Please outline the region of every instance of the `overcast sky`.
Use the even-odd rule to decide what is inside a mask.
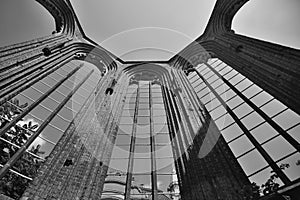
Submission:
[[[124,59],[167,59],[179,51],[190,42],[202,33],[206,25],[216,0],[191,0],[187,1],[171,0],[153,0],[149,1],[141,0],[120,1],[114,0],[71,0],[81,23],[86,33],[89,37]],[[233,24],[233,28],[236,32],[298,48],[300,47],[300,24],[296,22],[300,17],[300,0],[251,0],[240,10],[234,19]],[[1,26],[0,33],[1,37],[0,46],[14,43],[50,34],[54,29],[54,21],[50,14],[37,3],[33,0],[1,0],[0,15],[0,22]]]

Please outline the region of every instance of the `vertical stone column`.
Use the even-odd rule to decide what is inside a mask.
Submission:
[[[198,98],[192,87],[181,70],[173,70],[172,77],[176,80],[177,90],[175,97],[175,102],[181,114],[181,120],[185,122],[185,131],[177,134],[184,134],[192,140],[188,144],[184,154],[186,154],[188,159],[184,160],[184,164],[185,172],[178,173],[182,176],[181,189],[189,188],[189,194],[183,193],[181,198],[191,200],[196,198],[211,199],[242,200],[242,192],[245,185],[251,185],[249,181],[224,139],[221,135],[216,125],[203,105]]]
[[[112,132],[116,131],[117,122],[115,122],[116,118],[111,111],[113,106],[120,105],[120,101],[121,97],[113,98],[104,92],[110,84],[113,77],[110,71],[98,84],[97,91],[92,93],[80,111],[64,133],[44,164],[39,170],[38,175],[24,193],[22,199],[59,199],[63,200],[86,199],[97,199],[101,194],[95,194],[91,196],[92,188],[100,192],[102,188],[93,188],[97,181],[102,178],[102,173],[94,173],[107,167],[108,162],[107,157],[112,149],[113,142],[109,139]]]

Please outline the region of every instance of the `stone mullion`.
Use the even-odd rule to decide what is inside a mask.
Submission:
[[[202,136],[204,135],[200,135],[202,142],[201,140],[202,143],[195,141],[193,141],[193,147],[195,147],[191,150],[195,149],[193,152],[188,152],[191,154],[192,160],[194,160],[189,163],[191,165],[189,170],[191,174],[197,176],[193,178],[199,179],[197,181],[197,182],[201,182],[201,174],[198,173],[196,169],[198,169],[199,165],[201,165],[205,168],[205,172],[208,173],[208,182],[210,183],[213,193],[213,195],[217,198],[219,198],[219,194],[217,191],[218,188],[212,179],[213,179],[213,173],[211,169],[209,168],[208,164],[209,164],[206,160],[206,158],[202,158],[202,162],[201,160],[197,160],[199,152],[195,151],[196,150],[200,150],[202,145],[206,144],[203,144],[204,138],[208,137],[210,137],[211,133],[210,134],[211,128],[211,119],[206,117],[201,113],[198,113],[199,117],[204,118],[205,121],[201,124],[197,124],[201,127],[205,127],[206,132],[205,137]],[[188,92],[186,91],[190,88],[186,85],[182,87],[184,91]],[[198,110],[198,107],[194,105],[192,110]],[[192,96],[189,96],[189,100],[193,102],[192,100],[193,100]],[[211,143],[213,143],[209,140],[205,140],[206,142]],[[186,78],[185,77],[181,77],[182,83],[184,83],[182,79]],[[196,138],[198,134],[193,136],[195,140]],[[195,191],[199,190],[195,187]],[[218,131],[217,128],[213,129]],[[200,189],[202,190],[201,186]],[[179,70],[178,73],[180,73]],[[200,104],[199,107],[201,106]]]
[[[196,147],[196,146],[200,148],[199,144],[193,141],[196,137],[196,133],[195,133],[201,125],[195,116],[194,113],[189,113],[191,114],[187,116],[184,121],[188,121],[193,120],[193,123],[191,123],[193,126],[193,130],[190,130],[192,140],[189,146],[187,153],[189,154],[190,158],[190,162],[185,164],[188,164],[188,170],[187,170],[191,177],[191,181],[192,183],[190,187],[193,189],[190,191],[192,194],[192,198],[200,198],[199,194],[203,194],[204,195],[202,185],[195,184],[199,176],[199,172],[197,171],[198,167],[198,163],[193,156],[192,147]],[[176,73],[174,73],[175,77],[181,84],[180,88],[182,88],[182,94],[185,102],[186,101],[187,101],[185,106],[186,110],[191,112],[193,112],[188,109],[193,109],[193,110],[197,109],[193,106],[193,102],[191,97],[188,91],[188,87],[187,86],[182,79],[179,74],[181,70],[176,70]],[[205,196],[200,196],[202,198]],[[196,126],[198,125],[199,127]]]
[[[188,113],[188,118],[191,122],[191,125],[195,131],[191,132],[191,138],[194,139],[197,129],[203,125],[205,119],[204,118],[203,114],[198,112],[198,109],[201,108],[201,104],[197,105],[197,101],[195,101],[194,97],[191,91],[193,91],[190,89],[192,89],[190,84],[184,75],[182,73],[184,72],[181,70],[176,70],[176,74],[175,72],[174,74],[176,78],[180,84],[182,89],[183,102],[185,103],[185,107],[189,114]],[[192,139],[191,142],[193,142]]]
[[[299,114],[300,112],[300,105],[299,96],[300,96],[298,88],[300,88],[300,83],[297,78],[286,79],[286,80],[282,79],[278,80],[278,75],[281,76],[280,73],[277,75],[271,72],[267,74],[267,72],[261,66],[247,60],[241,57],[236,53],[223,45],[219,44],[215,44],[212,50],[220,59],[228,65],[236,70],[240,73],[272,95],[277,99],[293,110]]]
[[[152,89],[152,82],[149,82],[149,101],[150,127],[150,145],[151,163],[151,187],[152,185],[151,192],[152,200],[157,200],[158,198],[158,188],[157,184],[156,159],[156,153],[155,140],[154,125],[153,112],[153,108]]]
[[[191,199],[195,199],[198,198],[198,194],[192,191],[196,190],[195,186],[193,183],[194,173],[195,166],[193,162],[189,165],[191,161],[190,149],[193,142],[192,134],[194,130],[193,129],[192,125],[189,118],[190,118],[189,114],[187,113],[188,107],[182,97],[184,92],[185,88],[181,87],[183,85],[180,85],[175,73],[172,71],[171,75],[173,78],[173,83],[169,78],[169,82],[165,84],[174,91],[173,95],[170,97],[172,98],[174,103],[175,113],[177,113],[177,118],[179,125],[181,128],[180,140],[183,142],[183,149],[184,153],[187,159],[188,160],[184,161],[184,165],[186,168],[186,174],[189,174],[189,186],[191,190],[190,191],[191,193],[189,194]]]
[[[192,143],[193,145],[193,139],[194,139],[196,134],[195,133],[197,130],[201,125],[195,116],[195,113],[190,110],[191,109],[196,109],[195,107],[193,108],[193,101],[188,91],[188,87],[187,86],[182,79],[183,78],[179,75],[180,71],[181,70],[176,70],[173,76],[177,80],[179,88],[182,90],[181,95],[177,95],[180,100],[182,108],[186,108],[184,109],[180,109],[183,111],[181,112],[186,112],[186,118],[182,121],[186,121],[189,124],[190,134],[188,134],[189,136],[189,147]],[[200,117],[200,119],[202,118],[203,120],[203,117]],[[199,127],[197,127],[197,125],[198,123]],[[182,95],[183,99],[181,97]]]
[[[167,94],[166,93],[166,87],[161,86],[163,100],[168,124],[168,128],[171,146],[172,146],[172,150],[174,161],[178,179],[179,186],[182,190],[183,192],[183,188],[184,181],[183,183],[184,176],[182,166],[183,168],[182,163],[183,163],[179,153],[178,148],[179,145],[177,141],[176,142],[176,137],[174,129],[176,127],[172,124],[174,124],[174,118],[173,120],[172,115],[170,112],[170,107]]]
[[[179,126],[180,127],[183,134],[180,135],[183,143],[183,148],[187,156],[188,161],[189,159],[189,155],[187,151],[189,148],[189,146],[192,142],[191,136],[188,132],[186,133],[183,132],[188,131],[193,131],[190,125],[191,124],[184,120],[183,120],[186,113],[184,109],[182,109],[184,106],[184,104],[181,98],[179,90],[182,90],[179,86],[175,77],[175,73],[171,73],[171,75],[173,78],[173,80],[172,81],[170,77],[167,77],[166,85],[173,93],[171,97],[172,101],[173,99],[173,104],[175,112],[176,113]]]
[[[94,175],[98,172],[98,168],[102,168],[105,167],[106,163],[104,160],[106,159],[105,155],[110,153],[109,147],[112,145],[111,137],[110,139],[112,128],[110,127],[114,127],[114,123],[115,113],[111,111],[114,108],[119,106],[117,105],[120,105],[121,98],[118,97],[122,94],[116,91],[114,92],[118,95],[112,100],[113,104],[114,105],[110,105],[108,110],[110,114],[108,115],[103,112],[100,113],[103,115],[109,116],[106,119],[105,127],[100,126],[99,129],[103,130],[98,143],[92,154],[93,156],[93,160],[88,168],[89,169],[89,175],[81,182],[85,183],[81,186],[91,185],[90,186],[94,185],[97,181],[97,179],[101,179],[101,175],[98,176]],[[82,190],[83,194],[82,192],[81,198],[85,199],[87,198],[88,199],[91,194],[92,193],[98,191],[97,188],[91,189],[91,187],[90,187],[86,190]],[[95,196],[98,193],[94,193]],[[82,189],[81,187],[79,190]]]
[[[190,131],[185,134],[187,139],[188,147],[191,147],[189,146],[193,143],[193,139],[195,135],[195,132],[197,128],[195,125],[195,119],[193,113],[190,112],[191,104],[190,100],[187,96],[187,93],[186,88],[182,82],[182,81],[178,75],[179,70],[172,70],[172,77],[174,77],[174,82],[176,82],[176,84],[175,84],[181,91],[176,96],[180,103],[177,105],[181,105],[178,107],[180,111],[181,112],[186,120],[181,120],[185,122],[185,124],[186,128]],[[187,148],[187,149],[188,150],[189,148]]]
[[[184,148],[182,138],[183,131],[181,131],[181,128],[178,121],[179,121],[178,117],[175,110],[173,95],[170,91],[171,89],[167,83],[169,80],[166,76],[164,81],[163,79],[164,91],[166,99],[163,101],[167,102],[168,107],[167,107],[166,111],[169,112],[169,118],[172,123],[170,126],[172,128],[173,132],[171,138],[172,136],[172,144],[175,140],[175,144],[176,156],[174,159],[180,159],[179,166],[181,166],[180,172],[181,176],[180,177],[182,181],[180,186],[181,192],[181,198],[184,199],[193,199],[190,192],[192,183],[191,182],[190,175],[187,171],[187,167],[186,164],[188,160],[187,156],[189,156],[185,152],[186,149]]]
[[[140,87],[138,82],[137,94],[135,103],[135,107],[132,130],[130,145],[130,149],[128,161],[127,173],[126,180],[124,200],[130,200],[131,198],[131,193],[132,179],[134,163],[134,157],[135,147],[136,135],[137,125],[138,115],[139,105],[140,91]]]
[[[181,80],[183,85],[184,84],[186,88],[186,90],[185,91],[189,97],[189,99],[191,102],[198,116],[200,121],[198,121],[199,125],[205,123],[205,119],[204,115],[201,111],[205,108],[204,106],[195,92],[193,87],[192,86],[189,81],[183,73],[185,73],[181,70],[179,71],[178,72],[178,76]],[[196,73],[195,76],[197,75]]]
[[[167,76],[164,84],[166,87],[167,88],[166,93],[168,96],[170,104],[170,108],[172,109],[172,114],[174,118],[175,124],[176,122],[176,127],[178,132],[175,133],[179,138],[178,142],[179,141],[181,152],[181,154],[185,154],[187,160],[189,159],[189,155],[186,153],[185,152],[188,148],[187,143],[187,139],[185,134],[182,133],[184,133],[183,129],[183,125],[181,121],[180,114],[177,104],[177,102],[175,99],[174,94],[175,96],[174,89],[168,82],[171,82],[169,78]],[[183,162],[183,166],[184,164],[186,162]]]
[[[94,170],[94,173],[98,175],[93,177],[92,186],[93,188],[87,196],[90,199],[100,198],[101,196],[102,191],[108,168],[112,152],[115,144],[115,140],[117,136],[118,129],[118,125],[121,118],[120,116],[121,116],[125,102],[126,101],[123,101],[125,97],[128,85],[127,84],[123,84],[119,87],[122,87],[118,90],[120,91],[116,103],[117,104],[113,107],[116,107],[116,111],[111,113],[115,114],[110,116],[114,117],[110,120],[112,120],[110,124],[108,124],[109,128],[104,131],[109,133],[107,137],[110,142],[106,142],[104,146],[100,145],[98,152],[101,153],[102,157],[104,156],[104,158],[102,158],[103,165]],[[99,163],[97,163],[98,167]]]

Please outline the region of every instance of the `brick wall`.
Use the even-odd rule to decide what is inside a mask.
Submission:
[[[101,81],[101,87],[96,94],[93,94],[85,105],[80,113],[73,121],[67,129],[49,156],[46,162],[39,170],[38,175],[24,193],[22,200],[41,199],[71,200],[78,199],[82,200],[87,199],[99,199],[101,196],[101,192],[108,165],[113,143],[110,137],[116,133],[116,118],[113,114],[111,109],[115,104],[120,105],[121,98],[117,99],[112,98],[104,92],[110,81],[110,77],[106,81]],[[65,165],[67,160],[70,165]]]

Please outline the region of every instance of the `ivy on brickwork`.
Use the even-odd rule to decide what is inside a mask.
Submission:
[[[20,146],[24,145],[30,136],[32,132],[38,128],[38,124],[34,124],[32,120],[18,122],[16,125],[15,125],[1,137],[0,144],[0,164],[3,165],[14,155]],[[0,180],[0,194],[8,196],[15,199],[19,199],[29,183],[31,181],[15,173],[9,172]],[[17,162],[12,168],[12,170],[28,177],[34,177],[36,174],[38,169],[42,162],[42,160],[26,152]],[[19,100],[15,99],[0,105],[0,130],[15,117],[20,113],[20,109],[23,109],[28,105],[26,104],[19,105]],[[45,152],[40,151],[40,144],[35,147],[33,145],[29,151],[36,155],[40,155]]]

